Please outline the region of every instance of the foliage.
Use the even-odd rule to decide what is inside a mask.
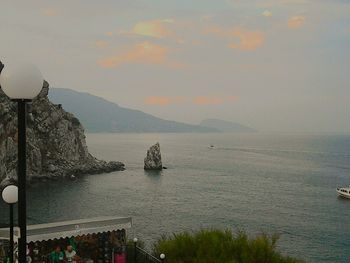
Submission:
[[[278,239],[277,235],[270,236],[265,234],[258,235],[254,238],[249,238],[247,234],[243,232],[233,233],[229,230],[224,230],[210,229],[208,230],[202,230],[195,232],[184,232],[167,236],[163,236],[154,244],[153,251],[153,255],[166,254],[166,263],[300,263],[304,261],[293,258],[283,256],[277,251],[276,246]]]

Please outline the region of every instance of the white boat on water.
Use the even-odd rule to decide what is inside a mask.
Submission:
[[[350,199],[350,186],[346,188],[337,188],[336,191],[341,197],[348,198]]]

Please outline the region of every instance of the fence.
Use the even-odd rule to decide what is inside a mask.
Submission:
[[[161,260],[148,253],[148,252],[141,248],[137,246],[128,246],[127,251],[127,263],[161,263],[165,262]]]

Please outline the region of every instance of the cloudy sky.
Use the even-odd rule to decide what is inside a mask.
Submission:
[[[143,0],[62,0],[58,1],[46,0],[0,0],[0,59],[5,63],[13,63],[24,58],[37,64],[52,87],[63,87],[98,95],[125,107],[139,109],[163,118],[191,123],[196,123],[205,118],[219,118],[249,125],[263,131],[298,132],[350,132],[350,1],[346,0]]]

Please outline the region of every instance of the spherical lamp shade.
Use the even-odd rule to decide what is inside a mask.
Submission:
[[[139,240],[135,237],[133,240],[134,243],[137,243],[138,241]]]
[[[161,260],[165,259],[165,254],[160,254],[160,259],[163,259]]]
[[[43,85],[43,78],[41,73],[37,67],[33,65],[29,64],[24,64],[20,65],[13,66],[9,65],[5,65],[1,73],[0,78],[0,84],[3,91],[10,99],[26,99],[30,100],[34,98],[39,94],[42,89]]]
[[[18,187],[15,185],[9,185],[5,187],[2,192],[2,197],[5,202],[9,204],[13,204],[17,203],[18,199]]]

